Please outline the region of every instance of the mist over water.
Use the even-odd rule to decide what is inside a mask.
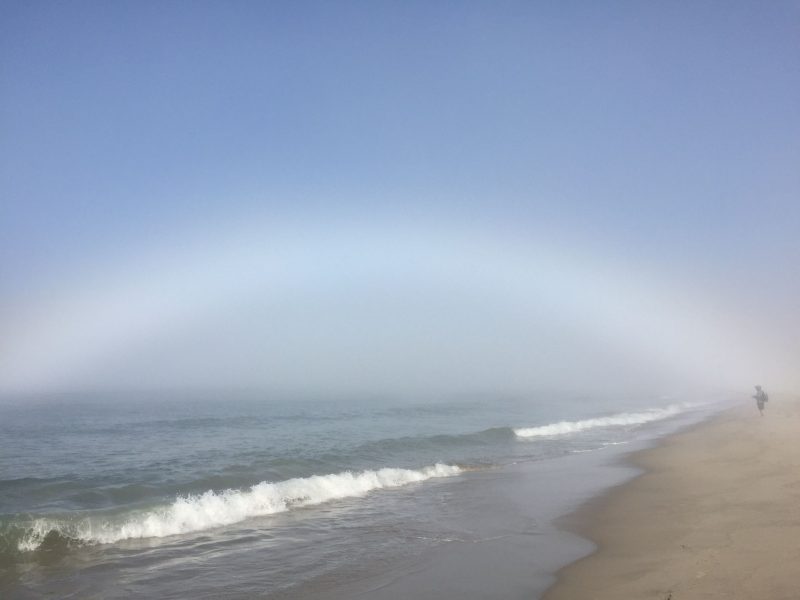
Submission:
[[[76,569],[125,570],[143,575],[143,565],[167,564],[176,548],[183,552],[200,543],[209,550],[207,569],[236,564],[239,550],[254,542],[270,551],[259,563],[271,576],[260,588],[264,594],[310,585],[318,569],[341,577],[364,560],[365,554],[419,551],[470,534],[439,523],[437,494],[453,494],[446,482],[498,472],[510,466],[591,454],[632,442],[649,433],[648,426],[677,419],[696,420],[721,408],[705,397],[689,399],[594,397],[589,410],[586,397],[552,394],[543,397],[489,398],[419,403],[365,400],[283,400],[276,396],[227,391],[221,398],[198,393],[142,395],[85,394],[82,401],[58,396],[0,407],[0,564],[5,572],[0,588],[12,593],[45,593]],[[89,577],[68,585],[77,594],[114,595],[102,577]],[[392,535],[377,540],[347,534],[355,527],[376,532],[391,526]],[[241,582],[226,583],[232,596],[245,595],[253,574],[240,573]],[[186,589],[166,582],[144,586],[167,597]],[[430,520],[426,535],[417,538],[417,524]],[[332,563],[324,555],[332,546],[340,549]],[[292,553],[297,543],[303,545],[302,559]]]

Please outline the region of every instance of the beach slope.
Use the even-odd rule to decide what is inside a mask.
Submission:
[[[645,470],[641,476],[589,504],[570,518],[568,526],[597,543],[597,552],[561,570],[557,583],[544,595],[545,600],[656,599],[660,600],[725,599],[795,600],[800,597],[800,401],[777,396],[770,401],[763,419],[751,404],[730,410],[714,420],[668,438],[661,446],[635,455],[632,461]]]

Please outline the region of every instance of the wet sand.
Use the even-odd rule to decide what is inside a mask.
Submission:
[[[665,439],[660,446],[635,454],[631,460],[645,472],[639,477],[590,502],[565,521],[566,526],[597,543],[597,552],[559,571],[557,583],[544,595],[545,600],[600,600],[639,599],[644,600],[743,599],[795,600],[800,597],[800,399],[772,396],[762,419],[753,402],[731,410],[711,421]]]

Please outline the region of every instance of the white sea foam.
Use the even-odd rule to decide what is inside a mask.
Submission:
[[[672,404],[666,407],[630,413],[621,413],[605,417],[601,417],[575,421],[562,421],[537,427],[521,428],[514,429],[515,434],[519,437],[524,438],[554,436],[575,433],[591,429],[605,427],[638,425],[667,418],[679,414],[692,405],[683,403],[681,404]]]
[[[47,535],[52,532],[87,543],[111,543],[127,539],[162,537],[200,531],[239,522],[248,518],[284,512],[294,507],[314,505],[337,499],[362,496],[374,490],[397,487],[434,478],[454,476],[462,472],[460,467],[438,463],[418,470],[391,468],[296,478],[278,482],[261,482],[246,490],[209,491],[203,494],[178,497],[172,504],[130,515],[126,518],[101,520],[94,518],[85,518],[75,521],[42,518],[34,521],[18,544],[19,551],[31,551],[39,547]]]

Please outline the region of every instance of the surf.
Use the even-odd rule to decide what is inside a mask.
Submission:
[[[85,544],[107,544],[130,539],[157,538],[197,532],[238,523],[250,518],[285,512],[294,508],[317,505],[333,500],[364,496],[376,490],[401,487],[435,478],[451,477],[463,472],[459,466],[437,463],[420,469],[386,468],[356,472],[349,471],[271,482],[263,481],[245,490],[208,491],[202,494],[177,497],[171,504],[116,518],[85,517],[77,519],[39,518],[22,527],[23,532],[17,543],[18,550],[24,552],[36,550],[48,539],[57,537]]]
[[[677,415],[688,409],[691,405],[685,404],[672,404],[663,408],[655,408],[637,412],[625,412],[603,417],[599,417],[573,421],[564,420],[542,426],[518,428],[514,428],[515,435],[520,438],[529,438],[557,436],[577,433],[592,429],[620,426],[634,426],[664,419]]]

